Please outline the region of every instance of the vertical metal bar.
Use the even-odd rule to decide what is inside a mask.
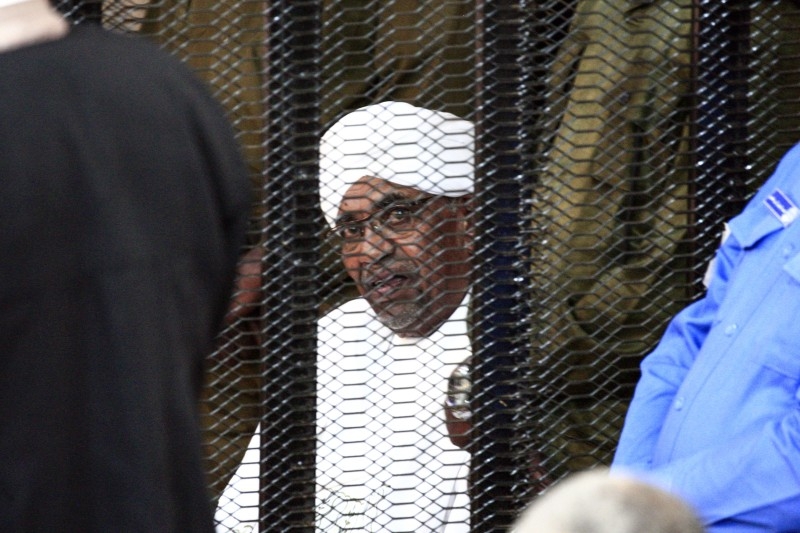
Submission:
[[[71,20],[78,23],[87,22],[98,24],[102,23],[102,0],[63,0],[54,3],[55,7],[63,14]]]
[[[319,48],[321,28],[321,2],[317,0],[272,0],[267,10],[268,48],[266,61],[267,85],[265,107],[268,111],[265,194],[266,210],[263,238],[264,252],[264,310],[262,314],[262,330],[264,341],[264,379],[262,387],[264,411],[261,423],[261,481],[259,523],[261,531],[314,531],[316,323],[320,297],[317,285],[319,256],[318,141],[320,134],[319,90]]]
[[[479,69],[479,111],[477,116],[476,237],[477,276],[474,287],[473,329],[473,423],[471,483],[472,532],[505,531],[532,494],[536,484],[530,474],[530,454],[525,453],[525,440],[531,441],[524,420],[530,418],[530,361],[528,290],[529,244],[521,237],[526,193],[530,194],[534,179],[534,159],[540,134],[534,126],[543,100],[544,62],[536,46],[540,21],[546,19],[539,2],[499,0],[479,3],[478,15]]]
[[[743,207],[747,196],[748,166],[747,142],[749,117],[748,86],[750,75],[750,8],[747,0],[731,0],[724,2],[701,0],[698,11],[699,15],[695,41],[697,63],[695,67],[697,96],[697,166],[695,184],[695,215],[699,225],[697,238],[695,284],[695,289],[701,290],[702,271],[719,242],[708,234],[719,230],[721,222],[739,212]]]

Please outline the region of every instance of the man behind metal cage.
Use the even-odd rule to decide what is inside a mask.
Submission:
[[[106,32],[92,25],[69,26],[44,0],[0,0],[0,292],[0,532],[214,532],[212,512],[202,460],[197,407],[204,360],[228,305],[238,253],[243,240],[249,201],[246,171],[230,127],[204,86],[181,64],[146,42]]]
[[[334,124],[322,137],[320,167],[322,207],[343,262],[361,296],[334,309],[319,322],[318,364],[317,528],[321,531],[339,530],[395,532],[469,532],[469,502],[466,489],[469,455],[449,442],[442,414],[448,375],[471,354],[466,322],[472,246],[471,207],[473,184],[473,124],[448,113],[433,111],[398,102],[386,102],[353,111]]]

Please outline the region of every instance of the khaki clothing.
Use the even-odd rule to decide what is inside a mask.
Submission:
[[[549,122],[544,129],[555,133],[543,150],[545,162],[534,204],[534,218],[544,226],[542,244],[534,249],[534,279],[543,279],[552,290],[535,304],[538,315],[533,325],[536,366],[545,388],[538,422],[546,435],[545,466],[556,475],[610,462],[638,372],[638,362],[657,342],[667,321],[689,301],[697,270],[689,240],[699,223],[691,217],[704,193],[693,188],[696,162],[691,143],[697,124],[693,123],[692,2],[688,0],[643,1],[589,0],[578,2],[571,28],[552,69]],[[790,66],[800,47],[789,28],[797,28],[800,20],[793,2],[761,4],[753,12],[750,39],[759,54],[754,59],[750,156],[756,164],[747,187],[752,191],[766,178],[783,152],[797,140],[798,93],[778,95],[777,87],[799,87],[797,69]],[[777,66],[781,71],[771,86],[763,82]],[[717,240],[717,232],[707,238]]]
[[[140,28],[141,33],[151,37],[179,55],[203,79],[210,84],[214,94],[225,108],[235,130],[250,172],[254,193],[260,193],[263,182],[263,154],[265,123],[265,111],[263,95],[263,62],[266,55],[266,37],[263,7],[260,2],[167,0],[148,7]],[[255,204],[260,204],[261,197],[256,195]]]
[[[640,357],[656,341],[666,320],[686,301],[687,264],[680,252],[689,222],[689,148],[690,0],[649,3],[594,0],[579,3],[567,38],[556,59],[551,80],[549,130],[555,134],[545,149],[545,163],[534,201],[534,217],[544,223],[545,244],[534,252],[533,264],[542,269],[533,275],[547,280],[552,290],[536,308],[542,315],[533,331],[540,348],[534,356],[541,377],[551,383],[541,410],[540,426],[548,434],[545,461],[551,470],[574,469],[610,462]],[[675,17],[658,16],[667,3]]]
[[[475,2],[464,0],[433,2],[421,2],[417,0],[327,0],[323,6],[323,24],[321,108],[324,127],[344,114],[364,106],[387,100],[404,101],[420,107],[449,112],[466,119],[474,119],[476,86],[474,33]]]

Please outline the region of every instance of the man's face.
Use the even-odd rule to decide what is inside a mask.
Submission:
[[[343,197],[337,217],[337,228],[344,241],[341,249],[344,265],[361,295],[365,297],[383,324],[402,336],[426,336],[436,330],[460,304],[469,287],[470,259],[472,244],[468,198],[433,197],[413,188],[396,185],[376,177],[364,177],[350,187]]]

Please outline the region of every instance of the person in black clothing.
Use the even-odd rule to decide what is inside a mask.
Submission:
[[[88,25],[70,26],[43,0],[0,0],[0,279],[0,532],[214,532],[213,516],[202,459],[197,404],[203,376],[203,362],[227,310],[250,203],[247,175],[240,151],[223,111],[186,67],[151,44]]]

